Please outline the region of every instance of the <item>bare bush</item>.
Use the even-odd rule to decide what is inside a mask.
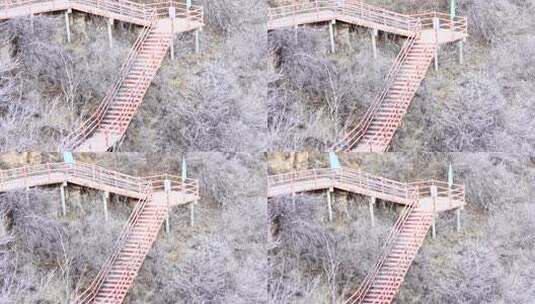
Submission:
[[[356,54],[348,54],[342,51],[344,56],[351,56],[352,60],[348,62],[338,56],[334,58],[327,54],[325,31],[305,28],[297,30],[283,30],[271,32],[269,39],[270,51],[279,76],[271,81],[268,87],[269,106],[268,123],[272,148],[295,149],[310,147],[322,149],[331,145],[346,128],[352,126],[367,109],[383,84],[382,76],[390,62],[382,53],[379,61],[370,64],[371,51],[367,48],[358,49]]]
[[[216,239],[211,239],[199,244],[199,252],[196,252],[186,257],[184,263],[174,272],[173,279],[167,283],[165,288],[166,298],[170,301],[179,300],[184,303],[224,303],[228,291],[233,289],[232,274],[226,269],[227,259],[230,254],[230,250],[225,243]]]
[[[265,12],[267,12],[267,8],[264,1],[230,0],[211,1],[207,0],[203,0],[199,3],[203,5],[206,16],[207,23],[224,34],[232,34],[232,32],[242,30],[254,23],[265,22]]]

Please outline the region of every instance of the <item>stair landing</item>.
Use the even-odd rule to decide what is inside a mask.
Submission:
[[[84,141],[81,145],[76,148],[76,152],[86,152],[103,151],[107,151],[117,143],[119,142],[122,136],[119,134],[113,133],[107,134],[100,132],[94,132],[91,136]]]
[[[436,198],[436,212],[440,212],[457,209],[464,206],[465,202],[453,198],[443,197],[440,196]],[[430,212],[433,212],[434,207],[433,198],[431,197],[423,197],[419,199],[419,205],[418,209]]]
[[[437,34],[434,29],[427,29],[422,31],[418,42],[430,44],[437,44],[437,35],[438,37],[438,44],[444,44],[459,41],[467,38],[467,35],[461,32],[451,30],[447,29],[439,29]]]

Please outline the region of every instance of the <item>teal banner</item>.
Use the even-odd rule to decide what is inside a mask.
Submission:
[[[75,162],[72,152],[63,152],[63,156],[64,160],[65,163],[74,164]]]
[[[334,152],[329,152],[329,156],[330,166],[332,169],[339,169],[341,167],[337,154]]]

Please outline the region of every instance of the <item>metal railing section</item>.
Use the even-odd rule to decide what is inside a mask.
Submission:
[[[189,6],[185,3],[174,1],[157,1],[149,3],[140,3],[127,0],[54,0],[49,1],[45,0],[0,0],[0,18],[7,18],[7,12],[9,9],[28,8],[28,14],[39,12],[39,6],[47,5],[51,10],[60,9],[78,9],[82,11],[84,7],[89,7],[93,9],[99,9],[111,13],[135,19],[139,22],[142,21],[149,21],[153,12],[156,11],[156,16],[160,19],[169,17],[169,7],[175,7],[176,13],[176,17],[198,22],[203,23],[203,7],[198,5],[193,5]]]
[[[100,124],[111,104],[116,97],[119,91],[121,86],[130,73],[136,59],[156,20],[156,13],[152,12],[149,25],[144,28],[135,41],[120,71],[116,77],[114,84],[109,90],[97,109],[92,115],[81,124],[81,126],[71,132],[61,143],[61,150],[73,150],[79,146],[93,134]]]
[[[449,189],[447,182],[435,180],[425,180],[406,183],[397,181],[356,169],[343,167],[338,169],[324,168],[303,170],[268,176],[268,189],[275,187],[289,185],[301,182],[311,182],[328,179],[336,183],[344,183],[371,190],[380,193],[393,196],[402,200],[412,201],[412,200],[431,196],[431,185],[437,186],[438,197],[447,197],[452,200],[465,202],[465,191],[464,185],[458,184],[454,184]],[[322,182],[317,184],[319,187],[323,186]]]
[[[273,7],[268,9],[268,21],[275,21],[282,18],[293,17],[306,14],[312,14],[322,12],[330,12],[344,16],[354,17],[366,21],[390,27],[411,33],[418,31],[418,19],[409,15],[402,14],[379,7],[368,4],[362,1],[348,0],[341,1],[335,0],[314,0],[316,1],[299,2],[288,5]]]
[[[391,90],[402,67],[405,63],[411,50],[415,46],[416,42],[419,37],[419,32],[418,34],[408,39],[404,44],[403,48],[397,56],[386,77],[386,84],[381,92],[370,106],[364,116],[359,122],[359,124],[350,131],[338,142],[331,147],[332,150],[339,151],[341,150],[348,151],[363,138],[372,122],[377,112],[380,108],[388,94]]]

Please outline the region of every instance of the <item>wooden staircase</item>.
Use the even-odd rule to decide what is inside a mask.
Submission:
[[[427,233],[433,222],[433,217],[440,212],[462,208],[465,204],[465,185],[455,184],[450,185],[446,182],[434,180],[424,180],[407,183],[403,183],[355,169],[342,167],[335,169],[324,168],[298,171],[268,176],[268,197],[291,194],[306,191],[321,191],[337,189],[368,196],[405,206],[385,242],[383,253],[378,261],[370,271],[356,292],[347,299],[346,304],[365,303],[387,304],[392,302],[399,290],[406,274],[424,240]]]
[[[360,0],[306,0],[269,8],[268,15],[268,29],[274,29],[318,22],[330,22],[335,20],[407,37],[409,37],[386,77],[386,85],[357,125],[349,124],[350,127],[336,143],[332,145],[331,150],[340,151],[357,150],[355,151],[383,152],[387,150],[395,132],[398,127],[425,75],[439,45],[465,39],[468,35],[467,28],[467,18],[436,12],[429,12],[412,15],[401,14],[368,4]]]
[[[139,53],[136,57],[130,71],[120,85],[117,94],[113,99],[103,115],[100,123],[93,134],[89,137],[79,146],[72,150],[81,151],[106,151],[115,145],[124,135],[130,123],[142,102],[143,98],[166,54],[172,38],[170,33],[163,33],[153,28],[142,45]]]
[[[77,304],[84,303],[122,303],[149,251],[156,238],[171,205],[190,203],[199,199],[198,181],[165,174],[145,177],[135,177],[95,165],[80,163],[48,163],[28,166],[5,170],[0,170],[0,192],[45,185],[60,184],[67,182],[138,199],[137,203],[114,246],[111,255],[89,287],[72,302]],[[167,190],[165,184],[169,185]]]
[[[395,132],[400,125],[404,116],[408,109],[411,102],[427,72],[435,53],[436,45],[425,42],[418,38],[414,38],[409,40],[405,47],[397,58],[397,62],[393,66],[386,80],[387,84],[383,91],[369,109],[364,118],[360,121],[359,125],[349,132],[337,144],[333,146],[333,150],[353,150],[361,152],[382,152],[386,151],[390,143]]]
[[[390,235],[385,244],[385,249],[382,257],[379,261],[369,273],[356,293],[347,300],[345,304],[364,303],[387,304],[392,302],[398,291],[411,264],[415,257],[418,250],[423,243],[426,235],[431,226],[433,217],[433,213],[428,210],[423,210],[415,206],[407,206],[392,230]]]
[[[157,21],[154,17],[150,23],[139,36],[122,68],[116,83],[108,93],[95,113],[87,120],[64,139],[61,149],[66,150],[84,151],[88,152],[95,151],[107,151],[120,141],[143,100],[144,96],[165,56],[172,40],[172,33],[163,30],[158,26]]]
[[[123,137],[129,124],[136,113],[150,84],[163,60],[175,33],[199,29],[204,26],[203,19],[204,14],[202,6],[190,5],[182,0],[160,0],[143,3],[125,0],[0,0],[0,20],[56,11],[75,10],[143,26],[143,29],[139,35],[113,84],[95,112],[78,127],[68,134],[59,145],[60,150],[67,151],[105,152],[117,145]],[[175,12],[172,20],[170,16],[171,11]]]
[[[115,251],[102,268],[102,269],[89,288],[73,302],[77,304],[86,303],[122,303],[137,274],[143,263],[145,258],[157,237],[159,231],[163,223],[168,210],[166,205],[152,200],[152,194],[148,194],[147,199],[140,202],[131,216],[129,221],[117,243]]]

